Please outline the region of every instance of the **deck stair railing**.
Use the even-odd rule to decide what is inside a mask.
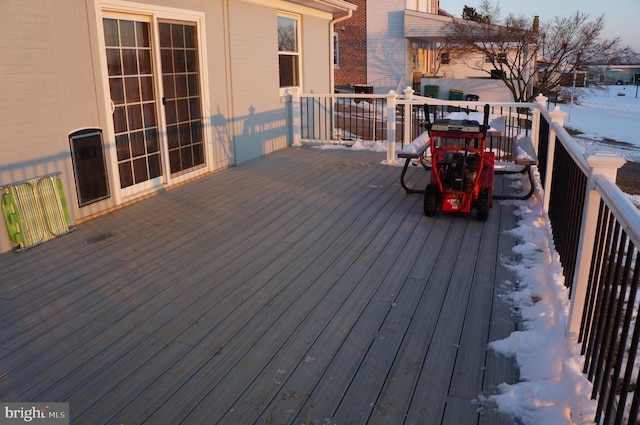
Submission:
[[[543,189],[543,207],[549,218],[554,246],[560,259],[570,296],[570,310],[566,328],[567,336],[578,343],[585,358],[584,373],[593,384],[592,398],[598,401],[595,421],[601,425],[634,423],[640,412],[640,322],[638,313],[640,302],[638,248],[640,244],[640,212],[615,184],[617,171],[625,162],[620,156],[604,154],[587,155],[563,127],[564,114],[557,106],[552,112],[547,112],[547,99],[540,95],[534,103],[490,103],[492,113],[505,117],[505,136],[494,141],[488,140],[488,146],[496,152],[498,160],[513,160],[512,137],[530,137],[538,156],[538,176]],[[312,143],[338,143],[351,144],[356,140],[387,143],[387,160],[396,160],[396,149],[409,143],[424,130],[419,125],[427,109],[434,119],[454,110],[470,111],[485,106],[482,102],[447,101],[416,96],[409,87],[401,96],[391,92],[385,95],[366,94],[314,95],[309,94],[293,96],[293,119],[300,131],[293,131],[293,144]]]

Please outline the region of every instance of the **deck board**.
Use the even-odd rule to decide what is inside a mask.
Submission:
[[[514,382],[518,375],[513,362],[486,350],[488,341],[506,336],[516,327],[509,307],[501,298],[514,282],[502,262],[513,259],[513,239],[503,231],[516,226],[511,204],[496,202],[484,224],[471,216],[440,213],[431,219],[422,216],[422,196],[405,194],[399,183],[400,168],[381,165],[384,153],[289,148],[184,184],[78,226],[73,232],[21,253],[0,254],[0,399],[7,401],[41,400],[70,402],[73,424],[167,423],[274,424],[328,423],[381,424],[502,423],[502,418],[485,405],[479,412],[476,397],[493,393],[501,382]],[[417,187],[426,185],[427,175],[420,167],[411,167],[407,180]],[[496,178],[497,191],[511,190],[504,178]]]

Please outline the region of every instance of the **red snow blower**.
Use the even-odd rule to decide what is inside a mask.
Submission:
[[[495,157],[494,153],[485,151],[485,140],[489,117],[489,104],[484,106],[484,119],[482,124],[474,120],[436,119],[432,124],[428,120],[425,124],[429,133],[432,164],[430,181],[426,188],[424,198],[424,213],[427,217],[436,215],[439,204],[443,212],[458,212],[469,213],[473,205],[477,210],[477,218],[481,221],[487,221],[491,206],[494,182],[494,167]]]

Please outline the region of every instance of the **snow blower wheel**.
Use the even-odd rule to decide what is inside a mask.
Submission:
[[[424,212],[425,216],[432,217],[436,215],[437,205],[438,189],[436,185],[428,184],[425,191],[424,202]]]
[[[479,221],[487,221],[491,205],[490,192],[489,188],[480,188],[477,204],[477,217]]]

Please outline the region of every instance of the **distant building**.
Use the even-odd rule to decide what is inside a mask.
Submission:
[[[640,64],[633,65],[597,65],[590,67],[589,76],[589,81],[590,81],[602,84],[618,84],[622,85],[635,84],[640,84]]]
[[[351,19],[335,27],[335,87],[342,88],[363,85],[369,86],[377,93],[384,93],[390,90],[401,90],[410,85],[417,92],[421,92],[425,82],[432,84],[427,78],[435,78],[451,80],[440,84],[443,88],[441,97],[445,98],[450,86],[462,86],[455,80],[500,78],[498,74],[490,76],[490,65],[482,53],[472,54],[464,60],[452,57],[440,47],[445,40],[446,27],[455,20],[459,20],[441,8],[440,0],[352,0],[358,7]],[[486,84],[494,95],[493,100],[512,100],[511,94],[502,83],[496,81]],[[466,84],[470,87],[477,87],[479,83]]]

